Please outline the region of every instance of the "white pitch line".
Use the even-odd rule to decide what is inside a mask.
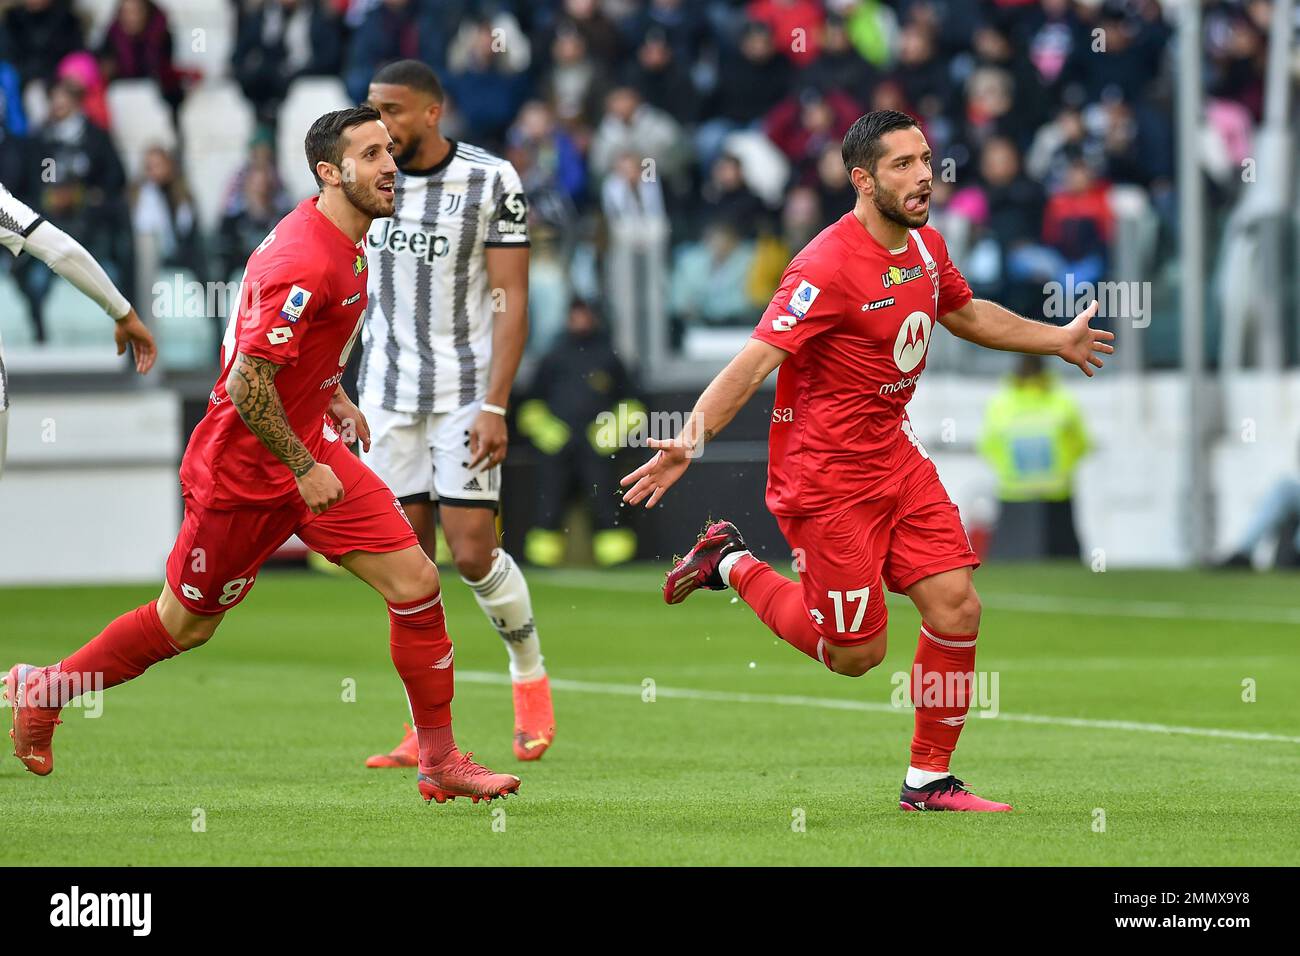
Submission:
[[[995,719],[1032,724],[1202,737],[1222,739],[1300,744],[1300,737],[1261,732],[1182,726],[1119,720],[1094,719],[1000,712]],[[885,703],[798,695],[783,695],[666,687],[660,685],[655,688],[656,697],[726,703],[806,707],[831,710],[910,715],[912,710]],[[642,689],[639,685],[591,682],[551,677],[550,685],[556,690],[626,697],[641,697]],[[476,684],[509,685],[512,681],[507,674],[469,670],[455,672],[457,681]]]
[[[1080,616],[1176,620],[1200,620],[1235,623],[1300,624],[1300,608],[1166,602],[1114,599],[1103,596],[1087,599],[1037,594],[986,592],[980,591],[981,604],[987,609],[1025,613],[1062,613]],[[529,578],[563,587],[619,593],[656,594],[657,582],[633,584],[592,571],[533,571]],[[890,604],[905,605],[911,603],[905,596],[889,593],[886,598]]]
[[[986,607],[999,610],[1033,613],[1061,613],[1084,616],[1150,618],[1169,620],[1185,620],[1189,619],[1238,623],[1300,624],[1300,608],[1266,607],[1244,605],[1182,604],[1171,602],[1116,600],[1101,597],[1087,600],[1055,596],[996,592],[988,595],[981,593],[981,603]]]

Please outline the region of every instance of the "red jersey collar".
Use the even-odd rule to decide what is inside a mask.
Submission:
[[[906,243],[900,252],[895,252],[883,246],[857,218],[851,210],[840,218],[840,223],[860,234],[863,239],[873,252],[883,257],[895,259],[908,254],[911,250],[912,244],[912,238],[910,229],[906,237]]]
[[[331,220],[317,208],[317,203],[320,197],[317,195],[303,200],[299,203],[297,208],[302,211],[310,218],[315,220],[326,229],[329,234],[337,236],[339,240],[351,253],[364,246],[364,235],[360,241],[355,243]]]

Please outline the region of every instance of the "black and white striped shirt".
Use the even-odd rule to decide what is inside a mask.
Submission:
[[[4,186],[0,183],[0,245],[16,256],[22,253],[26,238],[43,221],[43,217],[12,195]],[[7,410],[9,403],[8,383],[3,360],[3,348],[0,342],[0,412]]]
[[[362,337],[363,353],[358,388],[362,402],[393,411],[416,413],[446,413],[482,399],[486,391],[492,342],[493,301],[487,278],[485,248],[491,246],[528,246],[527,203],[518,174],[510,163],[470,144],[453,142],[448,156],[431,170],[398,172],[395,187],[394,216],[375,221],[366,239],[369,310]]]

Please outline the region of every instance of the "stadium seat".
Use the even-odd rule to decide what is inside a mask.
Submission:
[[[762,133],[753,131],[737,131],[728,135],[723,142],[723,151],[736,157],[740,162],[745,185],[767,204],[774,205],[781,202],[790,173],[789,162],[776,146]]]
[[[174,45],[174,62],[179,69],[199,71],[206,80],[218,79],[227,75],[236,32],[236,4],[211,0],[157,0],[158,5],[166,12],[171,26]]]
[[[217,308],[224,308],[225,302],[209,302],[209,287],[200,283],[196,275],[190,271],[169,270],[158,274],[152,288],[153,315],[150,321],[157,337],[161,364],[169,371],[203,369],[215,366],[218,347],[215,324],[210,315]]]
[[[210,232],[219,226],[222,207],[230,183],[245,161],[255,122],[253,111],[235,83],[228,81],[205,83],[190,92],[180,108],[179,119],[183,145],[183,170],[195,200],[201,227]]]
[[[304,137],[313,122],[324,113],[354,105],[348,96],[342,80],[332,77],[302,77],[294,81],[280,110],[278,126],[277,154],[280,174],[292,200],[298,201],[317,192],[315,181],[306,163],[303,148]]]
[[[0,273],[0,339],[7,347],[31,345],[34,341],[34,334],[27,302],[13,278],[8,273]]]
[[[160,145],[169,150],[176,148],[177,138],[170,107],[162,97],[156,84],[150,80],[119,80],[108,85],[107,96],[112,124],[112,135],[129,178],[134,179],[141,173],[144,152],[149,146]]]
[[[60,346],[93,349],[114,344],[114,323],[98,305],[64,279],[55,276],[44,302],[45,323],[50,344]]]
[[[44,123],[48,115],[48,90],[44,80],[36,79],[26,84],[22,97],[23,110],[30,129],[38,128]]]

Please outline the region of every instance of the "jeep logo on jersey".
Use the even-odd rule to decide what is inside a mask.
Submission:
[[[904,373],[909,373],[919,365],[926,355],[932,326],[930,315],[921,311],[914,311],[903,322],[898,332],[893,351],[894,360],[899,370]]]
[[[409,230],[393,225],[393,220],[382,220],[382,225],[376,224],[379,228],[367,234],[366,241],[368,247],[397,254],[408,253],[430,264],[436,259],[448,255],[450,248],[448,237],[421,230]]]

